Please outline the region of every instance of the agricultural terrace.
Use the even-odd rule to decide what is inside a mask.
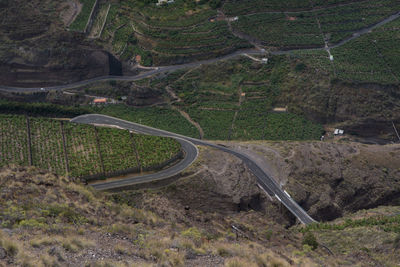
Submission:
[[[85,31],[86,26],[88,22],[91,12],[96,1],[97,0],[79,0],[82,5],[82,7],[81,11],[74,20],[69,27],[70,30],[77,31],[81,31],[81,32]]]
[[[217,11],[211,7],[207,1],[191,1],[177,0],[169,5],[158,6],[154,3],[144,3],[140,1],[124,1],[112,4],[101,39],[107,46],[111,46],[114,53],[125,60],[136,59],[143,65],[165,65],[173,61],[187,61],[191,59],[202,59],[227,54],[239,48],[249,47],[248,43],[232,35],[225,21],[211,21],[210,19],[217,15]],[[140,60],[135,56],[140,55]]]
[[[95,113],[100,113],[130,121],[165,130],[181,134],[186,136],[198,138],[199,136],[197,131],[195,127],[188,122],[185,118],[180,115],[178,111],[163,107],[151,107],[139,108],[131,107],[123,105],[110,105],[101,108],[95,109]]]
[[[279,107],[278,99],[280,95],[280,90],[289,70],[288,62],[285,57],[273,57],[268,64],[260,64],[256,68],[251,60],[245,59],[227,61],[216,64],[203,66],[193,70],[185,71],[178,71],[151,84],[156,87],[163,88],[168,85],[180,99],[172,103],[172,107],[187,113],[193,121],[197,122],[204,132],[204,139],[241,140],[294,140],[317,139],[322,132],[322,127],[307,120],[301,116],[289,113],[273,113],[273,107]]]
[[[4,166],[11,162],[20,165],[29,165],[29,157],[27,137],[27,126],[26,118],[21,116],[1,116],[0,123],[0,166]]]
[[[159,167],[181,152],[179,143],[170,138],[147,136],[133,133],[123,130],[107,128],[100,128],[88,125],[78,124],[43,118],[27,118],[23,116],[0,115],[0,167],[11,164],[24,165],[33,165],[61,175],[68,175],[72,177],[83,178],[90,176],[105,176],[126,171],[139,171],[143,168],[150,170],[154,167]],[[33,158],[30,163],[30,154]]]
[[[96,38],[100,37],[101,34],[103,29],[103,24],[104,26],[106,21],[111,5],[112,4],[101,3],[99,4],[98,13],[97,11],[93,20],[93,24],[90,30],[90,32],[89,36],[92,38]]]
[[[325,51],[318,51],[296,52],[292,54],[309,65],[329,73],[330,77],[351,82],[362,82],[386,84],[398,84],[400,79],[400,49],[399,45],[400,41],[399,31],[400,25],[400,20],[398,19],[380,27],[375,29],[370,33],[362,36],[337,48],[331,49],[331,52],[334,57],[334,62],[329,62],[328,55]]]
[[[295,1],[285,9],[285,5],[286,1],[280,1],[283,3],[267,9],[275,11],[255,12],[248,11],[249,13],[241,15],[238,20],[232,23],[234,30],[245,33],[259,40],[263,45],[283,49],[288,49],[312,47],[324,47],[325,40],[331,45],[338,43],[342,40],[352,36],[352,34],[362,29],[375,24],[396,13],[400,10],[400,2],[395,0],[380,0],[376,1],[347,1],[344,3],[325,6],[319,6],[319,2],[315,4],[315,8],[298,5],[302,11],[291,12],[299,1]],[[251,4],[247,1],[243,1],[250,5],[257,6],[255,1]],[[286,11],[287,12],[274,12],[276,11]],[[262,2],[274,3],[269,1]],[[225,5],[229,7],[229,3]]]

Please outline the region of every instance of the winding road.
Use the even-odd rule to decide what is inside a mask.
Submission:
[[[294,215],[304,224],[309,224],[315,222],[290,196],[287,192],[282,189],[273,178],[269,176],[251,159],[247,155],[229,148],[221,146],[197,139],[184,136],[170,132],[123,120],[103,115],[93,114],[79,116],[71,120],[73,122],[87,124],[97,124],[109,126],[115,126],[140,133],[159,136],[165,136],[175,138],[182,146],[185,156],[179,163],[169,168],[153,174],[100,183],[92,185],[96,190],[109,190],[126,187],[135,184],[159,180],[175,176],[192,164],[198,156],[198,151],[196,145],[210,146],[240,158],[257,178],[260,187],[266,191],[270,196],[274,196]],[[330,47],[327,46],[318,48],[277,51],[267,52],[262,49],[250,49],[237,51],[221,57],[179,65],[161,66],[149,71],[132,76],[102,76],[67,84],[43,88],[38,87],[30,88],[25,88],[4,86],[0,86],[0,91],[13,92],[34,92],[69,89],[100,81],[116,80],[127,81],[134,81],[149,77],[158,74],[186,68],[191,68],[199,66],[203,64],[209,64],[243,55],[278,55],[289,54],[296,51],[309,50],[327,50],[341,46],[371,31],[400,17],[400,12],[398,12],[376,24],[356,31],[353,35]]]
[[[275,180],[263,171],[261,167],[254,161],[245,154],[223,146],[218,145],[201,140],[158,129],[143,125],[100,114],[87,114],[72,119],[71,122],[86,124],[93,124],[109,126],[115,126],[119,128],[130,130],[140,133],[150,135],[172,137],[182,144],[185,156],[183,160],[177,164],[169,168],[153,174],[149,174],[142,176],[100,183],[92,185],[96,190],[110,190],[127,187],[127,186],[140,183],[154,181],[169,178],[180,173],[194,162],[198,155],[198,151],[196,145],[200,145],[212,147],[233,155],[241,159],[247,166],[252,173],[257,177],[258,183],[271,197],[275,196],[284,206],[304,224],[309,224],[315,222],[290,196],[287,192],[282,189]]]
[[[152,70],[132,76],[102,76],[76,82],[60,85],[42,88],[41,87],[25,88],[20,87],[0,86],[0,91],[20,93],[25,92],[36,92],[54,90],[61,90],[70,89],[90,84],[95,82],[112,80],[123,81],[135,81],[158,74],[179,70],[181,69],[197,67],[204,64],[211,64],[220,61],[234,58],[239,56],[254,55],[280,55],[289,54],[297,51],[318,50],[325,50],[329,51],[330,49],[339,47],[363,35],[368,33],[374,29],[382,26],[400,17],[400,10],[398,12],[388,17],[377,23],[361,29],[353,33],[353,35],[344,39],[335,45],[316,48],[308,48],[291,50],[271,51],[267,52],[263,49],[251,49],[239,50],[227,55],[215,58],[183,64],[177,65],[162,66],[156,67]]]

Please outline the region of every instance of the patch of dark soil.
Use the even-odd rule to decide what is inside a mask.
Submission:
[[[304,207],[314,219],[321,221],[329,221],[340,217],[349,212],[353,212],[363,209],[368,209],[383,205],[400,205],[400,186],[399,182],[400,172],[400,147],[396,145],[384,146],[373,145],[322,143],[312,145],[308,144],[301,144],[295,150],[296,152],[290,162],[290,173],[287,188],[297,202]]]
[[[116,76],[122,76],[123,74],[122,67],[122,63],[116,58],[111,54],[109,53],[108,52],[109,70],[109,75]]]
[[[392,121],[377,120],[372,119],[368,119],[361,122],[342,127],[346,133],[360,137],[362,142],[366,143],[377,144],[385,144],[390,142],[394,142],[398,141],[395,131],[393,127]],[[397,129],[400,129],[400,119],[398,119],[393,121]]]

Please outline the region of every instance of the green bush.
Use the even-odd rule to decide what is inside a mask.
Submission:
[[[304,245],[308,245],[309,246],[314,250],[318,247],[318,243],[315,237],[311,232],[307,232],[304,236],[302,244]]]

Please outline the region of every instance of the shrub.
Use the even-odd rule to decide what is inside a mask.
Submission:
[[[307,245],[311,247],[314,251],[318,246],[318,243],[315,237],[311,232],[307,232],[304,236],[303,241],[303,245]]]
[[[193,240],[194,241],[200,241],[200,240],[202,236],[199,230],[195,227],[191,227],[181,233],[183,235],[181,236],[187,237]]]

